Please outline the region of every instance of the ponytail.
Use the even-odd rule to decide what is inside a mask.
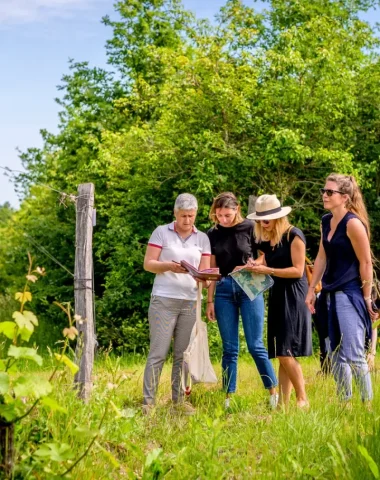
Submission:
[[[327,177],[326,181],[330,181],[335,182],[338,186],[339,191],[343,193],[348,195],[348,199],[346,205],[347,210],[355,214],[362,222],[366,229],[369,240],[370,242],[370,228],[367,210],[365,205],[361,191],[353,175],[348,176],[339,174],[332,173]]]

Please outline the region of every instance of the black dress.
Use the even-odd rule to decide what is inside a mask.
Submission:
[[[311,315],[305,303],[308,286],[305,272],[302,278],[285,278],[273,277],[274,283],[269,292],[268,305],[268,348],[269,358],[274,358],[278,356],[288,356],[299,357],[312,355]],[[264,253],[267,266],[274,268],[287,268],[293,266],[291,255],[291,243],[297,235],[306,245],[306,240],[301,230],[294,227],[283,235],[282,242],[273,248],[269,242],[263,242],[258,245],[258,249]]]

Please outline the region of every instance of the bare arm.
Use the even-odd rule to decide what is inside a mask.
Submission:
[[[377,319],[377,314],[373,311],[372,306],[371,291],[372,287],[373,273],[371,254],[368,236],[364,226],[360,220],[356,218],[350,219],[347,224],[347,234],[350,240],[359,263],[359,269],[362,282],[362,289],[367,308],[372,320]]]
[[[198,267],[198,270],[202,270],[209,269],[210,267],[210,255],[204,256],[206,255],[202,255],[200,263]],[[211,284],[211,281],[200,280],[200,279],[195,278],[195,280],[197,283],[197,284],[201,283],[203,288],[209,288]]]
[[[187,273],[187,270],[182,267],[177,263],[173,262],[164,262],[159,260],[161,249],[148,244],[144,260],[144,269],[152,273],[158,274],[170,271],[174,273]]]
[[[210,268],[211,260],[211,256],[209,255],[202,255],[200,263],[198,267],[198,270],[203,270],[208,269]]]
[[[373,356],[377,355],[376,354],[376,344],[377,346],[378,333],[377,328],[375,328],[372,330],[371,341],[371,348],[369,354]]]
[[[363,283],[363,293],[364,297],[370,297],[371,295],[372,281],[373,277],[372,264],[370,248],[368,237],[364,226],[359,219],[353,218],[347,224],[347,233],[359,262],[360,276]]]
[[[292,266],[285,268],[274,268],[268,267],[264,265],[259,265],[250,267],[249,270],[255,273],[267,274],[281,278],[300,278],[304,275],[305,261],[305,256],[306,248],[304,243],[300,237],[296,236],[292,242],[291,246],[291,250]]]
[[[326,256],[324,248],[322,243],[322,239],[321,239],[318,253],[314,263],[313,273],[311,281],[309,288],[310,290],[314,291],[317,284],[318,284],[322,277],[325,271],[326,267]]]
[[[322,233],[322,226],[321,229],[321,235],[318,254],[315,260],[314,265],[313,274],[305,301],[306,304],[310,312],[313,314],[315,313],[315,303],[316,297],[315,292],[315,288],[318,283],[321,279],[323,275],[326,268],[326,254],[323,246]]]
[[[369,371],[373,371],[375,366],[376,347],[377,343],[377,336],[378,336],[377,332],[377,328],[372,329],[371,343],[370,350],[367,354],[367,361],[369,369]]]

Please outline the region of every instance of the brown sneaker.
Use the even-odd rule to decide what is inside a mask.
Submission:
[[[174,409],[176,413],[181,414],[187,416],[192,416],[196,414],[196,409],[190,403],[186,402],[182,402],[174,404]]]

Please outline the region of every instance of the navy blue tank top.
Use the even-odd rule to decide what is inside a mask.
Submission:
[[[319,299],[317,315],[320,322],[324,330],[323,335],[329,336],[332,350],[334,350],[338,347],[341,340],[341,334],[336,309],[335,292],[342,291],[346,294],[350,301],[357,311],[365,326],[367,342],[371,338],[372,330],[371,320],[363,297],[360,276],[360,265],[347,233],[347,224],[350,219],[358,217],[351,212],[347,213],[338,224],[333,236],[329,242],[327,239],[331,228],[330,224],[332,216],[331,213],[322,217],[322,239],[323,245],[326,255],[326,268],[322,280],[322,284],[323,288]],[[327,304],[327,294],[330,294],[330,308]]]
[[[351,212],[347,212],[346,214],[338,224],[336,229],[330,241],[327,240],[331,229],[330,225],[332,214],[328,214],[322,217],[322,239],[327,261],[325,272],[322,279],[323,288],[329,291],[337,291],[344,285],[355,280],[360,281],[360,277],[359,262],[347,233],[347,224],[350,219],[358,217]]]

